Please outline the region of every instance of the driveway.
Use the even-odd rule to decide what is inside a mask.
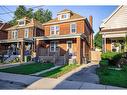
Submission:
[[[91,66],[86,67],[88,68],[84,67],[86,68],[82,68],[82,70],[80,70],[80,71],[75,73],[70,76],[71,77],[66,78],[66,80],[71,81],[77,81],[82,82],[95,83],[95,84],[99,83],[99,78],[96,74],[96,67],[97,69],[98,65],[93,65]]]

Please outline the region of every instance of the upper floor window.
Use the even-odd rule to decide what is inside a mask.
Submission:
[[[71,23],[70,25],[70,29],[71,33],[76,33],[77,29],[76,27],[76,23]]]
[[[58,17],[59,20],[63,20],[68,19],[70,18],[70,14],[68,13],[64,13],[66,14],[60,14]]]
[[[18,30],[14,30],[13,32],[12,30],[12,37],[13,39],[17,39],[18,37]]]
[[[29,28],[26,28],[24,32],[24,38],[28,38],[29,36]]]
[[[24,20],[20,20],[18,23],[19,26],[24,26],[25,25],[25,21]]]
[[[50,29],[50,34],[53,35],[58,35],[60,30],[58,25],[53,25],[55,26],[51,26]]]

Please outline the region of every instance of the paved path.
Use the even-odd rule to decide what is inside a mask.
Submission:
[[[26,75],[22,75],[16,74],[6,73],[0,72],[0,80],[9,81],[14,82],[21,83],[25,85],[29,85],[34,82],[42,78],[43,77],[38,77]]]
[[[45,78],[41,79],[30,85],[25,89],[123,89],[123,88],[111,86],[104,85],[98,84],[95,83],[99,83],[99,79],[97,75],[96,74],[95,70],[97,67],[97,65],[89,64],[85,65],[80,66],[82,67],[77,68],[74,70],[62,76],[57,79],[49,78]]]
[[[123,89],[123,88],[111,86],[104,85],[96,84],[85,82],[72,81],[68,81],[66,80],[62,81],[59,79],[43,78],[45,79],[41,79],[31,85],[26,88],[27,89],[33,90],[34,89],[68,89],[66,90],[73,89]]]
[[[66,80],[71,81],[77,81],[82,82],[95,83],[95,84],[99,83],[99,78],[97,74],[96,76],[96,67],[97,69],[98,65],[93,65],[91,66],[90,66],[82,68],[82,70],[80,70],[80,71],[75,73],[66,79]]]
[[[4,73],[0,72],[0,80],[3,80],[1,81],[0,81],[0,85],[2,85],[0,89],[4,88],[6,89],[10,89],[11,87],[15,89],[22,89],[27,86],[25,89],[124,89],[122,88],[110,86],[97,84],[94,84],[98,82],[98,80],[94,74],[95,72],[94,73],[96,66],[94,68],[93,64],[86,64],[88,65],[83,65],[62,76],[57,79],[49,78],[35,77],[37,76],[23,75],[16,74]],[[90,78],[93,78],[93,80],[89,80],[89,79]],[[77,77],[81,77],[79,78],[77,78]],[[86,75],[81,75],[84,74]],[[75,79],[75,75],[76,77]],[[88,79],[87,77],[89,77]],[[28,86],[26,85],[30,85]],[[84,69],[85,68],[87,69]]]
[[[45,70],[32,74],[29,75],[35,75],[36,76],[50,71],[58,68],[62,66],[56,66],[54,67],[53,67],[49,69]]]

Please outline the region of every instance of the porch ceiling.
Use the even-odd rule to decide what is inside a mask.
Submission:
[[[102,34],[102,38],[115,38],[124,37],[122,38],[126,37],[127,33],[123,32],[125,33],[108,33]]]
[[[49,36],[35,37],[37,40],[49,40],[62,39],[74,38],[81,37],[82,38],[87,37],[83,34],[70,34],[66,35],[57,35]]]
[[[33,40],[31,39],[9,39],[11,40],[8,39],[6,40],[0,40],[0,43],[7,43],[20,42],[33,42]]]

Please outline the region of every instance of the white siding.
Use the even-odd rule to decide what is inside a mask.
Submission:
[[[112,16],[105,24],[104,22],[104,28],[102,29],[109,29],[120,28],[127,27],[127,6],[123,6],[113,15]]]

